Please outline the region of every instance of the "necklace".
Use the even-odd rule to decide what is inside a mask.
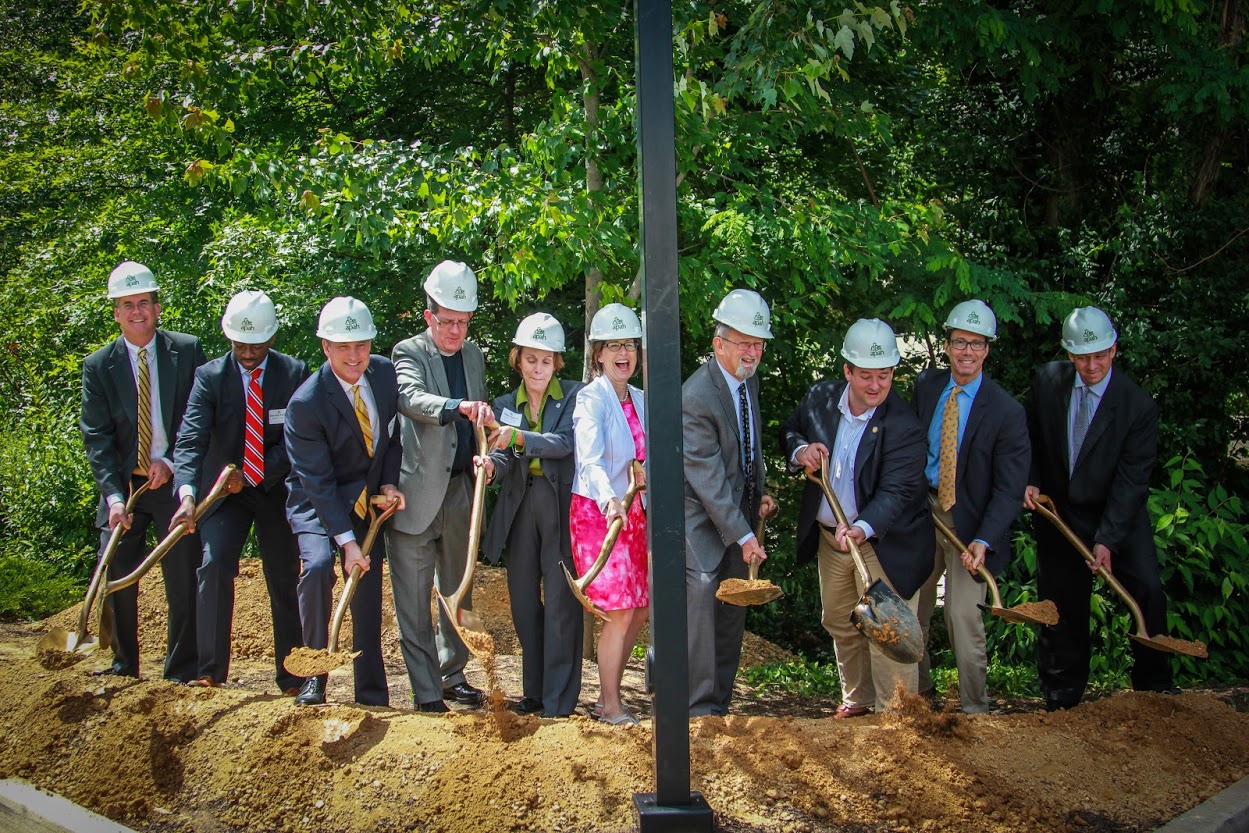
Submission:
[[[626,388],[624,395],[620,396],[619,394],[619,400],[622,404],[628,402],[630,399],[630,391]]]

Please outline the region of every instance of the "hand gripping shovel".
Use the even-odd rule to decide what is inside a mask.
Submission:
[[[284,668],[293,675],[306,678],[325,674],[353,660],[360,652],[338,652],[338,644],[341,625],[363,571],[358,564],[351,570],[333,617],[328,640],[328,649],[296,648],[283,661]],[[361,547],[361,552],[366,555],[371,553],[382,524],[399,509],[399,501],[387,504],[387,498],[376,494],[370,500],[369,510],[370,524]],[[385,504],[385,508],[379,513],[373,508]],[[381,569],[380,563],[373,568]]]
[[[608,528],[598,556],[591,566],[581,578],[575,580],[566,564],[562,565],[568,582],[574,594],[586,610],[597,616],[604,621],[608,620],[608,615],[585,595],[585,591],[606,565],[616,541],[624,525],[624,518],[615,518]],[[628,471],[629,479],[627,489],[622,500],[624,513],[627,517],[636,493],[645,489],[639,473],[642,464],[635,460],[630,463]]]
[[[985,581],[991,596],[991,606],[979,604],[980,608],[1008,621],[1018,623],[1033,623],[1052,626],[1058,624],[1058,612],[1053,602],[1048,600],[1032,603],[1027,603],[1011,608],[1004,607],[999,593],[999,589],[991,573],[982,563],[977,570],[978,575]],[[960,553],[968,551],[966,546],[958,539],[957,535],[938,518],[934,511],[933,520],[938,530]]]
[[[866,590],[851,614],[851,621],[860,632],[889,658],[899,663],[918,663],[924,652],[922,631],[916,615],[898,594],[881,579],[872,579],[856,543],[848,538],[851,555]],[[827,458],[822,457],[820,477],[808,472],[807,477],[819,485],[840,524],[849,523],[831,487],[828,477]]]
[[[107,569],[126,530],[122,524],[118,524],[112,531],[98,562],[86,594],[79,616],[77,630],[72,632],[59,627],[52,628],[40,641],[37,647],[37,654],[49,668],[67,667],[83,659],[97,648],[107,647],[112,636],[102,627],[97,628],[98,636],[94,637],[88,632],[97,600],[102,611],[104,596],[100,591]],[[137,490],[133,490],[125,505],[125,514],[132,513],[137,499],[149,489],[149,482],[144,482]],[[95,618],[99,621],[102,617],[102,613],[97,612]]]
[[[769,581],[757,579],[761,561],[752,558],[749,565],[748,579],[729,578],[723,581],[717,590],[716,597],[720,601],[738,606],[748,606],[764,604],[772,601],[783,595],[782,589]],[[767,518],[761,515],[756,526],[756,537],[762,545]]]
[[[476,468],[474,490],[471,511],[466,564],[460,585],[449,597],[438,592],[439,600],[447,616],[461,639],[473,654],[479,658],[494,655],[494,642],[486,631],[482,620],[474,611],[460,607],[464,597],[470,592],[474,576],[480,542],[487,478],[484,468]],[[484,428],[477,425],[476,434],[479,456],[484,458],[490,453]]]
[[[1132,640],[1158,651],[1182,654],[1199,658],[1208,658],[1207,646],[1199,641],[1187,641],[1163,635],[1151,637],[1148,632],[1141,609],[1135,600],[1112,574],[1103,568],[1098,568],[1097,573],[1121,597],[1128,607],[1135,623],[1136,631],[1128,635]],[[1070,542],[1090,566],[1096,564],[1096,559],[1088,547],[1058,515],[1052,499],[1045,495],[1036,495],[1033,500],[1036,511],[1049,520]]]

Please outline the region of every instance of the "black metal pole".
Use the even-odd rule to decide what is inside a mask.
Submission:
[[[679,293],[677,262],[676,174],[672,16],[670,0],[636,0],[637,113],[645,359],[643,365],[647,420],[647,500],[650,559],[651,645],[647,658],[647,677],[653,705],[656,792],[634,794],[634,806],[640,831],[712,831],[714,816],[701,795],[690,791],[690,750],[688,730],[688,676],[683,479]]]

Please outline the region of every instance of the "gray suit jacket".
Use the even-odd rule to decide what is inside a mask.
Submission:
[[[441,355],[427,330],[396,345],[392,357],[398,379],[403,452],[399,486],[406,498],[406,508],[393,515],[391,524],[400,531],[413,536],[428,529],[445,498],[458,438],[452,420],[461,418],[456,411],[447,409],[450,393]],[[486,401],[484,358],[480,348],[466,340],[461,350],[469,400]]]
[[[524,430],[525,445],[519,456],[511,450],[493,451],[491,457],[495,465],[494,482],[500,485],[500,491],[488,524],[483,543],[485,555],[492,564],[499,561],[515,516],[528,488],[529,461],[533,458],[540,458],[544,477],[551,482],[560,503],[552,511],[558,511],[561,522],[561,550],[565,559],[572,559],[568,522],[570,511],[572,481],[575,474],[572,420],[577,394],[584,384],[576,381],[560,380],[562,400],[548,400],[542,414],[541,432]],[[493,404],[497,419],[507,410],[518,413],[517,390],[496,399]]]
[[[742,451],[737,414],[738,402],[727,383],[714,356],[688,378],[682,388],[684,464],[684,498],[687,564],[703,572],[713,572],[718,569],[727,549],[752,530],[764,490],[764,465],[760,436],[763,421],[759,406],[759,385],[757,376],[747,380],[747,391],[755,418],[755,430],[752,436],[755,464],[755,495],[750,507],[743,506],[745,478],[742,468]]]

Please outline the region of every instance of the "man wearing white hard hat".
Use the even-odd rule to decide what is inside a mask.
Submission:
[[[1140,605],[1149,633],[1166,633],[1166,603],[1146,500],[1157,449],[1157,408],[1152,398],[1124,371],[1114,367],[1118,335],[1106,313],[1094,307],[1076,308],[1062,323],[1062,345],[1068,359],[1041,365],[1035,375],[1026,409],[1032,443],[1032,463],[1024,504],[1031,509],[1038,494],[1052,497],[1059,514],[1082,540],[1090,544],[1097,564],[1111,571]],[[1058,609],[1059,625],[1042,628],[1037,648],[1040,685],[1047,710],[1071,708],[1080,702],[1088,681],[1090,656],[1089,610],[1093,571],[1051,523],[1036,520],[1038,592],[1042,599],[1053,600]],[[1133,642],[1132,687],[1137,690],[1174,692],[1169,655]]]
[[[859,319],[849,328],[842,346],[844,380],[815,383],[782,428],[782,447],[791,471],[820,472],[822,460],[827,462],[832,489],[850,524],[840,525],[819,486],[806,483],[797,529],[797,562],[818,559],[823,626],[833,639],[842,688],[842,702],[832,714],[837,719],[852,718],[895,706],[895,691],[917,692],[918,666],[891,660],[850,623],[853,608],[866,590],[854,566],[846,539],[855,539],[872,576],[881,576],[914,611],[918,605],[918,591],[932,570],[935,542],[924,477],[926,446],[924,431],[909,404],[892,387],[895,366],[901,361],[894,332],[886,323],[876,319]]]
[[[368,307],[353,297],[336,297],[322,308],[317,332],[327,361],[298,388],[286,408],[285,441],[291,467],[286,517],[297,538],[302,568],[297,589],[304,646],[315,649],[326,649],[339,556],[345,578],[358,566],[364,569],[350,604],[354,650],[361,653],[354,661],[354,701],[367,705],[390,705],[381,647],[382,571],[385,550],[379,537],[370,552],[362,552],[361,543],[367,533],[369,500],[378,495],[402,507],[405,501],[397,486],[402,453],[397,422],[397,381],[391,360],[370,352],[376,329]],[[325,703],[327,675],[308,677],[295,700],[300,706]]]
[[[517,389],[494,400],[493,406],[499,426],[491,435],[491,456],[500,490],[482,542],[487,559],[497,564],[506,547],[506,567],[512,618],[522,650],[522,698],[515,708],[520,714],[541,712],[545,717],[566,717],[574,711],[581,690],[582,608],[568,585],[564,570],[574,572],[569,527],[569,520],[574,463],[573,413],[582,382],[556,377],[564,366],[565,333],[562,326],[551,314],[538,312],[523,319],[517,328],[508,362],[522,380]]]
[[[81,429],[88,458],[101,498],[97,515],[102,549],[118,523],[127,529],[108,568],[108,579],[117,579],[132,573],[147,552],[146,533],[150,526],[161,538],[178,506],[171,484],[171,457],[194,380],[195,369],[207,360],[197,337],[157,328],[161,309],[154,273],[142,264],[126,260],[111,272],[107,290],[122,337],[90,354],[83,363]],[[164,678],[181,682],[193,680],[197,672],[195,621],[196,581],[200,547],[197,535],[184,536],[160,562],[169,611]],[[113,664],[101,674],[139,676],[138,585],[108,595],[106,602],[113,614]],[[126,498],[146,482],[149,490],[139,497],[130,516],[125,513]]]
[[[290,398],[309,375],[305,362],[272,349],[278,328],[275,306],[266,293],[248,289],[231,297],[220,324],[232,350],[198,369],[174,453],[175,489],[182,503],[169,526],[185,523],[199,532],[203,556],[198,571],[197,641],[199,669],[193,685],[215,688],[228,680],[235,582],[246,537],[254,528],[269,597],[274,639],[275,677],[279,690],[293,697],[306,681],[286,671],[283,662],[292,649],[303,645],[296,589],[300,570],[298,545],[285,516],[290,464],[284,441],[285,414]],[[218,501],[196,524],[194,514],[196,497],[204,495],[227,463],[238,467],[232,476],[240,490]]]
[[[988,712],[986,635],[981,605],[986,599],[986,585],[975,573],[982,565],[996,576],[1010,558],[1010,528],[1019,511],[1032,458],[1023,406],[982,370],[997,334],[996,316],[988,305],[976,299],[957,303],[945,321],[945,348],[949,369],[929,368],[921,372],[916,382],[914,400],[918,418],[927,431],[927,459],[925,475],[934,514],[968,546],[962,553],[938,533],[933,573],[920,591],[919,620],[927,637],[941,576],[945,576],[944,621],[957,662],[961,710],[968,713]],[[932,690],[928,655],[920,663],[920,691]]]
[[[714,355],[686,380],[682,388],[687,600],[690,716],[728,714],[745,628],[746,608],[717,601],[716,593],[725,578],[746,579],[752,559],[761,562],[768,556],[753,530],[759,520],[775,511],[775,501],[766,494],[761,429],[765,423],[760,412],[757,370],[771,333],[769,308],[759,293],[737,288],[724,297],[712,315],[716,323],[712,344]]]
[[[477,280],[466,264],[447,260],[436,265],[425,280],[427,329],[395,345],[392,355],[399,380],[399,406],[405,455],[399,487],[408,497],[407,508],[396,514],[386,532],[401,645],[418,711],[446,712],[445,698],[467,705],[480,705],[482,694],[463,675],[469,652],[440,605],[440,626],[435,637],[431,612],[431,594],[435,581],[442,595],[451,596],[457,589],[465,571],[475,467],[474,425],[485,426],[494,420],[486,395],[484,360],[481,350],[467,338],[469,324],[477,305]],[[472,610],[471,587],[460,603],[464,610]]]

